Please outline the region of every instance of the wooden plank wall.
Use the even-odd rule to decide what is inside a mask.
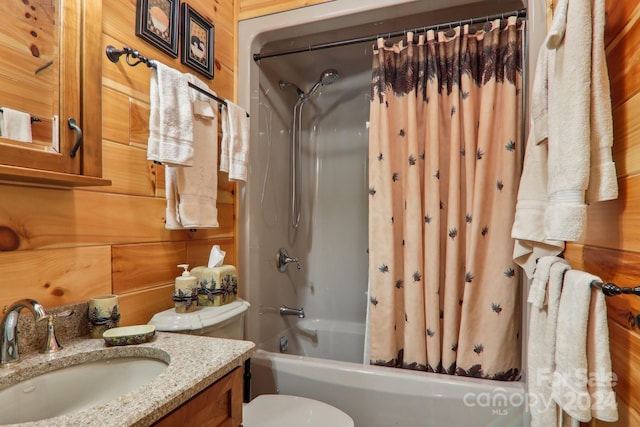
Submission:
[[[102,96],[103,103],[103,176],[113,182],[113,186],[76,190],[48,189],[0,183],[0,308],[20,298],[34,298],[48,307],[83,301],[94,295],[117,293],[121,300],[122,325],[146,323],[154,313],[172,306],[173,278],[180,273],[177,264],[187,262],[192,266],[206,265],[210,246],[218,243],[227,253],[226,263],[236,264],[235,186],[223,172],[219,174],[218,204],[220,228],[194,232],[165,230],[164,169],[146,160],[146,147],[149,107],[149,70],[146,66],[130,67],[122,60],[114,65],[103,54]],[[234,1],[204,0],[187,0],[191,6],[215,25],[215,77],[210,86],[222,98],[234,99],[235,57],[235,20]],[[101,51],[109,44],[118,47],[127,45],[170,66],[187,71],[178,58],[170,58],[135,35],[136,0],[111,0],[103,2],[103,33]]]
[[[238,0],[238,19],[241,20],[261,16],[293,9],[318,4],[335,0]]]
[[[607,24],[606,29],[607,57],[611,86],[614,123],[614,155],[618,177],[620,194],[618,200],[593,204],[588,208],[588,228],[584,240],[578,244],[568,244],[565,255],[574,268],[588,271],[620,286],[633,287],[640,285],[640,208],[640,73],[640,57],[636,54],[640,39],[640,4],[635,0],[607,0]],[[640,314],[640,298],[633,296],[618,296],[607,299],[610,331],[610,343],[614,373],[617,377],[616,389],[621,419],[616,423],[592,423],[598,426],[640,426],[640,372],[637,368],[640,362],[640,330],[634,316]]]

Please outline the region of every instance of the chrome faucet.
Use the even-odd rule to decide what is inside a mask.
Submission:
[[[47,313],[44,307],[39,303],[32,299],[23,299],[14,303],[9,307],[5,309],[0,324],[0,330],[3,334],[0,338],[0,367],[8,367],[20,361],[19,358],[17,328],[19,314],[22,309],[27,308],[33,315],[37,322],[44,320],[48,320],[47,331],[47,335],[42,352],[45,353],[50,353],[58,351],[62,349],[55,335],[53,327],[53,317],[69,316],[71,312],[64,312],[54,316]]]
[[[297,309],[288,307],[284,305],[282,305],[279,309],[280,314],[281,316],[288,315],[292,315],[296,316],[300,318],[305,318],[304,308]]]
[[[276,265],[279,271],[282,272],[286,271],[289,263],[295,262],[298,270],[301,270],[301,265],[297,258],[293,258],[289,256],[285,248],[280,248],[277,254],[276,261]]]

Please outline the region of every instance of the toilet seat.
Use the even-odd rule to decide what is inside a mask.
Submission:
[[[243,427],[250,427],[354,427],[354,422],[346,413],[328,404],[315,400],[297,396],[268,394],[256,397],[250,403],[243,405]]]

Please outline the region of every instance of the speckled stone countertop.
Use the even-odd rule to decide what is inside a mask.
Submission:
[[[168,367],[164,372],[145,385],[116,399],[71,414],[20,425],[37,427],[74,426],[149,426],[237,367],[241,366],[255,352],[255,345],[251,342],[161,332],[157,332],[155,338],[150,342],[136,345],[107,347],[103,339],[76,338],[68,342],[62,342],[64,349],[52,355],[35,353],[21,356],[21,361],[14,367],[0,370],[0,390],[25,379],[53,370],[80,363],[115,357],[152,357],[168,362]]]

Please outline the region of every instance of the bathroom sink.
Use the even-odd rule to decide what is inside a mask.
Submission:
[[[168,365],[164,361],[148,357],[121,357],[78,364],[45,373],[20,382],[0,391],[0,425],[42,420],[79,411],[109,401],[129,392],[149,382],[166,370]]]

